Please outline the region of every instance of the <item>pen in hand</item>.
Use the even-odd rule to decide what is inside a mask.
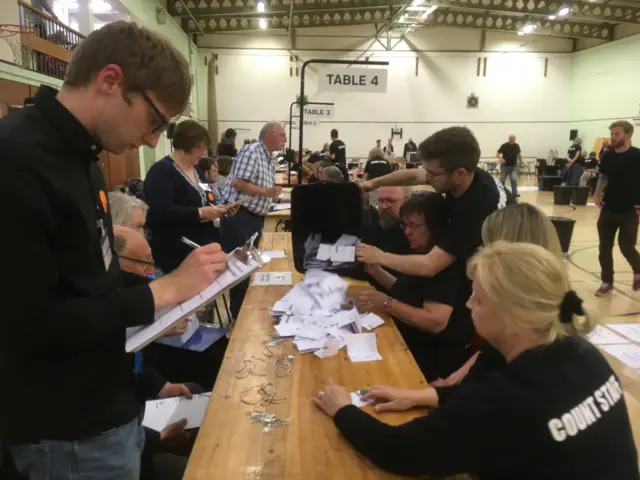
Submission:
[[[195,249],[200,248],[202,247],[189,239],[183,236],[183,237],[180,238],[180,241],[190,247]]]

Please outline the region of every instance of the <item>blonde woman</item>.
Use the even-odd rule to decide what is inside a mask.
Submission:
[[[486,218],[482,227],[482,238],[483,244],[487,245],[499,240],[514,242],[531,243],[545,248],[561,260],[563,255],[556,230],[548,216],[535,206],[525,203],[518,203],[496,211]],[[429,384],[434,387],[452,387],[457,385],[465,379],[471,370],[474,378],[504,366],[504,360],[495,349],[485,343],[480,351],[474,355],[458,370],[445,379],[439,379]],[[454,390],[441,391],[442,395],[453,394]],[[483,357],[479,365],[474,366],[479,356]]]
[[[638,479],[638,460],[623,393],[617,377],[597,348],[578,335],[592,331],[594,320],[583,309],[582,302],[571,289],[565,267],[556,256],[538,245],[498,241],[486,247],[470,260],[467,273],[473,281],[473,294],[468,303],[477,332],[498,349],[507,363],[506,367],[461,390],[455,398],[445,403],[433,388],[412,391],[373,386],[362,398],[385,402],[375,407],[376,411],[408,409],[414,406],[442,407],[400,426],[387,425],[352,405],[349,392],[342,386],[330,385],[314,397],[313,402],[334,420],[335,425],[356,450],[385,470],[404,475],[449,475],[465,472],[481,479],[564,480]]]
[[[364,180],[369,180],[389,174],[392,170],[389,162],[385,157],[385,155],[381,148],[375,147],[370,150],[367,162],[364,169]]]

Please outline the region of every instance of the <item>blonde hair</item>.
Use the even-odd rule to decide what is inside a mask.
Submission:
[[[111,214],[113,225],[124,226],[129,226],[129,221],[132,211],[137,208],[141,210],[146,215],[148,208],[147,204],[137,198],[119,191],[113,191],[108,194],[109,207]]]
[[[380,157],[385,158],[385,155],[383,150],[379,147],[373,147],[369,152],[368,159],[370,160],[376,157]]]
[[[492,304],[503,313],[506,319],[519,329],[526,330],[538,335],[547,336],[548,342],[569,334],[584,335],[593,330],[598,320],[583,307],[584,315],[574,314],[570,323],[560,323],[560,307],[567,293],[571,289],[567,272],[563,262],[545,248],[529,243],[513,243],[502,241],[496,241],[485,247],[468,262],[467,273],[470,278],[479,282],[488,295]]]
[[[482,242],[487,245],[499,240],[510,242],[518,242],[535,244],[545,248],[558,258],[564,258],[556,230],[548,216],[536,207],[526,203],[510,205],[494,212],[485,219],[482,228]]]

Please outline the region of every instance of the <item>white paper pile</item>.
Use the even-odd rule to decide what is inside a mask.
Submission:
[[[364,362],[382,360],[382,358],[377,349],[376,337],[375,333],[364,333],[351,335],[346,339],[347,353],[352,362]]]
[[[320,358],[326,358],[334,355],[347,344],[351,336],[359,337],[363,329],[369,331],[383,324],[383,320],[373,313],[359,314],[355,308],[344,309],[348,284],[337,275],[319,270],[310,270],[306,275],[302,282],[296,285],[279,301],[275,303],[271,311],[272,316],[277,324],[274,328],[280,337],[293,337],[293,343],[301,354],[313,352]],[[371,332],[374,341],[368,340],[360,353],[355,355],[353,361],[369,361],[382,359],[377,352],[375,334]]]

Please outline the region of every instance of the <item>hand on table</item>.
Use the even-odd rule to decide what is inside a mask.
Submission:
[[[381,292],[373,290],[361,292],[357,297],[358,303],[363,310],[370,311],[383,309],[388,299],[387,295]]]
[[[339,409],[347,405],[352,405],[350,393],[342,386],[330,384],[322,391],[318,392],[313,399],[313,403],[322,410],[329,416],[333,418]]]
[[[173,383],[167,382],[158,394],[158,398],[167,398],[180,396],[184,396],[188,398],[192,398],[192,394],[186,385],[184,384]]]
[[[374,406],[374,410],[378,412],[397,411],[395,412],[405,411],[416,406],[416,390],[403,389],[389,386],[380,386],[376,385],[368,388],[366,393],[360,398],[364,401],[373,400],[379,403]]]
[[[381,264],[382,256],[384,252],[376,247],[361,242],[356,245],[356,256],[358,261],[363,263],[372,264]]]

